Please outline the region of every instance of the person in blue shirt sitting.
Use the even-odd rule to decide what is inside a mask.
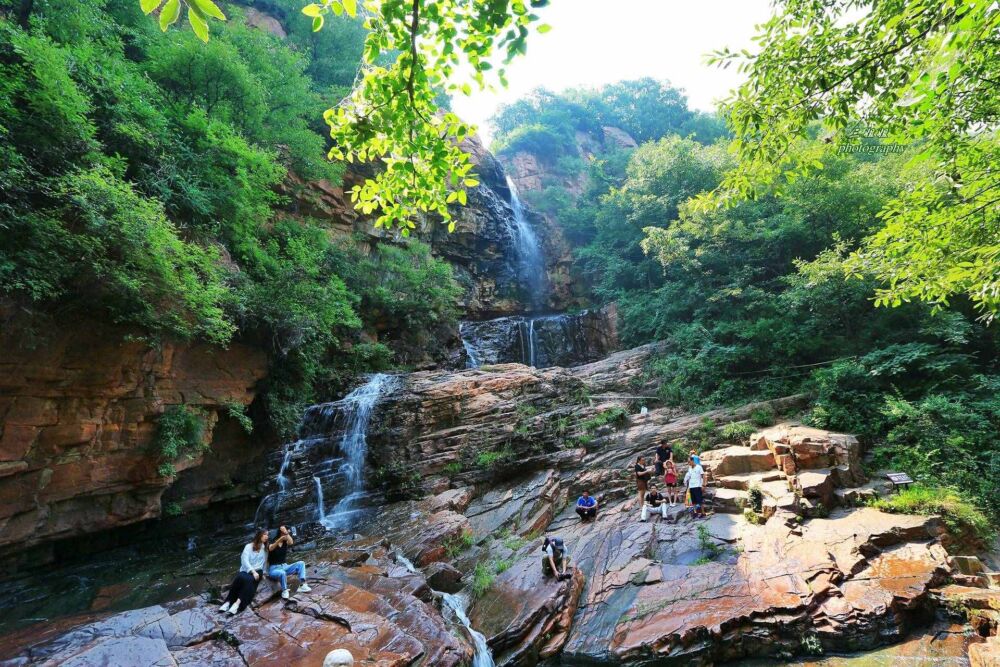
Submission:
[[[589,492],[585,490],[577,502],[576,507],[576,511],[583,521],[595,518],[598,507],[598,503],[596,499],[590,496]]]

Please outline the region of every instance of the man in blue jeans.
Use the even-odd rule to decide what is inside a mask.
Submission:
[[[271,579],[280,581],[282,591],[281,596],[284,600],[290,598],[290,593],[288,589],[287,578],[288,574],[297,574],[301,582],[298,591],[303,592],[312,591],[306,581],[305,563],[301,560],[291,564],[287,564],[287,549],[295,543],[287,527],[283,525],[279,527],[279,536],[269,546],[269,558],[268,575]]]

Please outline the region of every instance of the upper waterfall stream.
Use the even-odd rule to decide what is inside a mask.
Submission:
[[[519,196],[516,186],[508,175],[507,184],[511,194],[510,203],[513,215],[515,246],[520,266],[520,274],[523,279],[523,283],[528,292],[528,302],[531,310],[536,311],[544,308],[548,297],[548,283],[544,258],[538,237],[528,219],[526,210]]]

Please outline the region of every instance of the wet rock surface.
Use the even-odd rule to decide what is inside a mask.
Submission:
[[[348,648],[362,665],[439,665],[451,667],[469,662],[471,650],[442,617],[424,578],[418,575],[388,576],[391,566],[384,553],[372,555],[368,564],[360,567],[318,566],[310,580],[312,592],[297,592],[290,601],[282,601],[276,588],[265,582],[260,585],[252,607],[234,616],[217,611],[219,601],[205,596],[187,598],[178,602],[113,615],[66,630],[80,620],[68,619],[43,631],[22,632],[0,640],[1,665],[72,665],[77,666],[114,665],[319,665],[332,648]]]

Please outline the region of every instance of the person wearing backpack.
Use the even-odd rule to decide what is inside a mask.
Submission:
[[[542,563],[543,575],[548,576],[555,576],[560,580],[567,579],[571,577],[566,571],[570,558],[568,551],[561,537],[544,537],[542,546],[543,556]]]

